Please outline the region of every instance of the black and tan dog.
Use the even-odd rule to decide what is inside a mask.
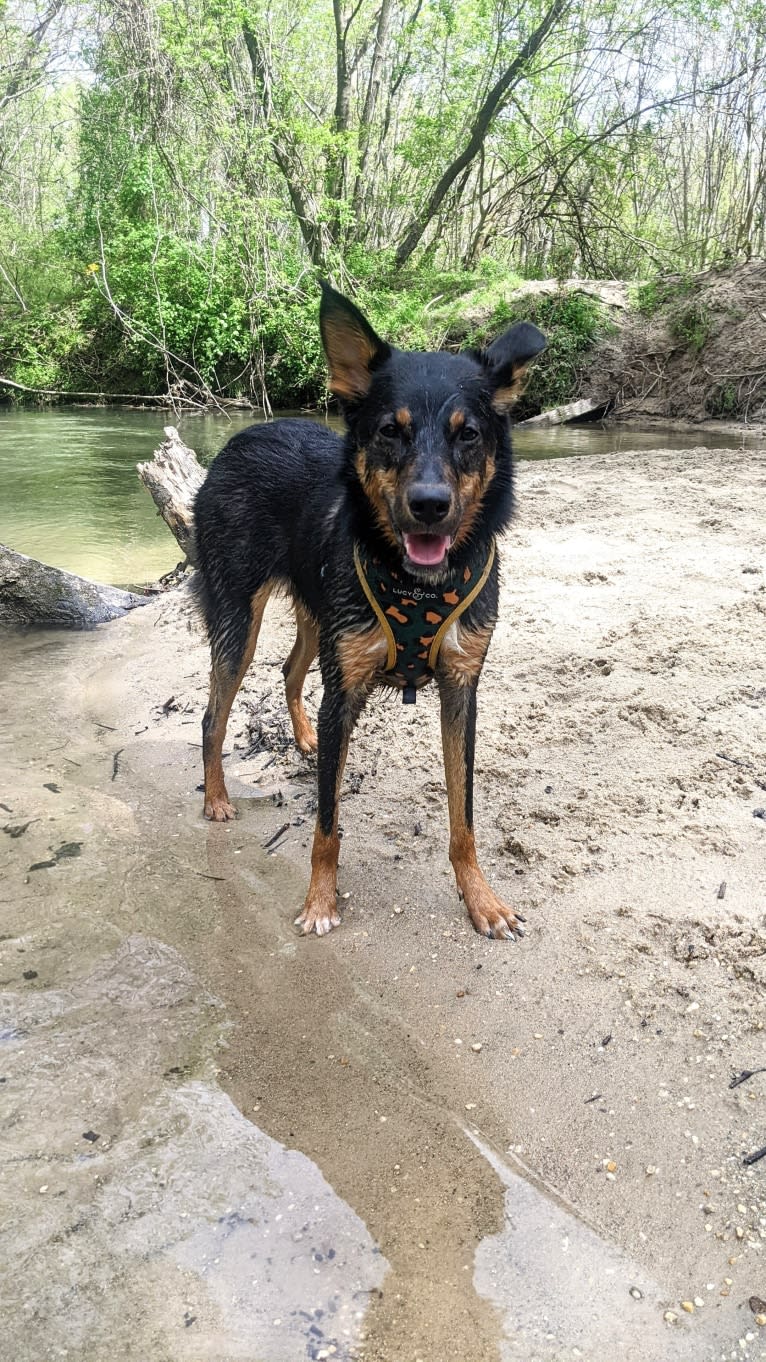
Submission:
[[[419,687],[434,677],[439,688],[450,825],[450,856],[458,886],[476,930],[490,937],[515,939],[521,920],[489,887],[476,859],[472,799],[477,686],[497,615],[499,577],[494,543],[512,513],[512,467],[508,411],[521,390],[528,363],[545,347],[544,337],[531,323],[516,324],[482,353],[405,353],[383,342],[354,305],[324,284],[319,320],[333,389],[342,404],[349,430],[344,440],[310,420],[284,420],[252,427],[234,436],[214,461],[197,498],[195,513],[201,602],[213,653],[210,696],[204,720],[205,817],[219,822],[236,817],[223,781],[222,750],[229,711],[255,650],[264,610],[271,591],[284,588],[294,601],[298,635],[283,671],[296,744],[306,754],[317,747],[317,738],[303,707],[302,690],[307,671],[318,652],[324,688],[318,722],[318,808],[309,891],[297,923],[305,933],[324,934],[339,923],[336,888],[339,849],[338,797],[350,734],[371,690],[381,684],[398,687],[411,703]]]

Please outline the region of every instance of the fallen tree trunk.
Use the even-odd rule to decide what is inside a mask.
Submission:
[[[150,493],[160,513],[173,534],[186,558],[193,565],[197,565],[193,533],[194,528],[193,511],[194,499],[206,476],[193,451],[184,444],[174,426],[165,426],[165,439],[155,451],[152,461],[137,464],[138,477]]]
[[[563,424],[604,410],[606,405],[603,400],[597,401],[590,399],[581,399],[572,403],[563,405],[517,423],[519,427],[537,426],[548,427]]]
[[[53,567],[0,545],[0,627],[46,627],[87,628],[117,618],[133,608],[148,603],[151,597],[92,581]],[[164,427],[165,438],[149,462],[138,465],[139,478],[150,492],[163,518],[177,540],[186,559],[194,565],[193,512],[194,498],[205,477],[205,473],[192,450],[185,446],[174,426]]]
[[[168,394],[156,394],[152,395],[125,393],[107,393],[97,390],[74,391],[70,390],[54,390],[26,385],[0,376],[0,385],[11,388],[16,391],[43,396],[63,397],[68,399],[91,398],[98,399],[102,404],[116,400],[134,402],[154,402],[165,406],[169,405]]]
[[[0,545],[0,626],[12,628],[35,626],[42,627],[87,628],[117,618],[133,608],[148,603],[149,597],[91,581],[48,565]]]

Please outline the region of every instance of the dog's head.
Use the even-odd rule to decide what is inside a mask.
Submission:
[[[501,473],[507,487],[510,459],[507,413],[523,390],[529,362],[546,347],[545,337],[532,323],[516,323],[484,351],[424,353],[402,352],[382,341],[355,305],[324,283],[320,312],[321,333],[330,371],[330,389],[340,400],[348,423],[354,470],[383,536],[401,557],[407,570],[417,575],[438,576],[447,570],[451,552],[469,539]]]

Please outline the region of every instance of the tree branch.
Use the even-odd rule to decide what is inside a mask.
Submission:
[[[445,196],[459,175],[470,165],[483,144],[492,122],[510,89],[523,78],[528,63],[537,53],[555,24],[567,10],[572,0],[554,0],[542,21],[525,42],[514,59],[501,75],[486,97],[473,123],[468,141],[460,153],[445,170],[424,207],[406,229],[395,256],[397,266],[403,266],[417,247],[426,229],[435,216]]]

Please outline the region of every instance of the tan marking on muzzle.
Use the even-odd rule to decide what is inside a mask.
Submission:
[[[484,472],[459,475],[457,479],[457,494],[464,509],[460,526],[454,537],[454,545],[459,546],[469,537],[478,514],[486,491],[495,476],[496,466],[494,458],[487,457]]]

